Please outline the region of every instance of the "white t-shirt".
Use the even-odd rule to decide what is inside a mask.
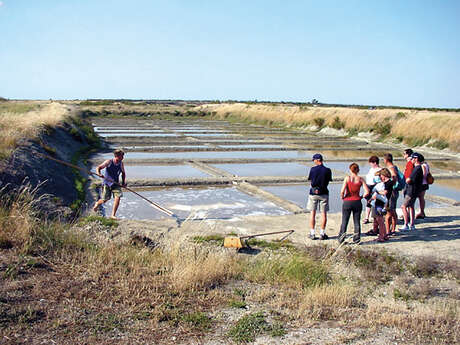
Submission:
[[[383,168],[378,167],[374,168],[370,167],[369,171],[366,176],[366,184],[369,185],[373,185],[379,182],[380,182],[380,177],[375,175],[376,172],[382,169]]]

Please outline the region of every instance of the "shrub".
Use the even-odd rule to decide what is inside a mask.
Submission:
[[[383,121],[385,122],[379,122],[374,125],[372,129],[373,132],[382,136],[386,136],[389,134],[390,134],[392,128],[391,124],[387,121]]]
[[[403,119],[407,117],[405,113],[403,112],[398,112],[395,116],[395,118],[396,120]]]
[[[431,145],[433,147],[441,150],[446,148],[449,147],[449,143],[441,139],[439,140],[434,141]]]
[[[320,128],[324,126],[325,122],[325,119],[321,117],[318,117],[313,119],[314,124]]]
[[[339,117],[337,116],[336,116],[333,121],[331,125],[332,128],[339,130],[345,127],[345,122],[341,121]]]
[[[415,137],[406,137],[405,139],[405,143],[409,146],[413,147],[422,146],[428,143],[430,139],[430,138],[423,137],[419,138]]]

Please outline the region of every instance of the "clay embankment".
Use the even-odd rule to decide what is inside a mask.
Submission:
[[[10,157],[0,162],[0,185],[3,194],[18,189],[25,184],[30,185],[31,190],[35,190],[35,195],[39,200],[38,205],[44,216],[49,217],[60,217],[67,218],[73,214],[76,210],[69,207],[79,198],[75,185],[76,176],[70,167],[61,164],[55,161],[44,158],[43,154],[70,163],[78,153],[88,146],[84,133],[75,125],[71,123],[66,123],[52,129],[48,129],[48,133],[42,131],[36,139],[22,139]]]

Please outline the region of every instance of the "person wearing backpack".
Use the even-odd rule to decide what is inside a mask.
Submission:
[[[391,192],[388,198],[388,211],[386,214],[385,218],[386,234],[392,235],[396,233],[397,217],[396,209],[397,201],[399,195],[399,191],[403,189],[400,187],[399,169],[393,163],[393,157],[391,153],[385,153],[384,156],[384,164],[390,172],[391,176],[390,182],[392,185]],[[402,174],[402,180],[404,180],[404,176]]]

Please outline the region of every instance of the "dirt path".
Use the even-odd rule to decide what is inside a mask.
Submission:
[[[187,221],[179,228],[173,219],[154,221],[143,221],[125,220],[121,221],[116,236],[121,240],[135,235],[144,236],[155,241],[163,240],[176,243],[184,241],[198,235],[204,236],[212,234],[228,235],[230,233],[235,233],[242,236],[246,235],[294,229],[295,233],[288,238],[295,244],[302,246],[307,241],[308,244],[325,244],[337,247],[336,237],[341,223],[341,213],[335,213],[328,216],[327,233],[331,239],[324,241],[319,241],[306,240],[307,233],[309,214],[301,214],[278,216],[252,216],[237,218],[230,220],[220,220],[200,219]],[[398,234],[385,243],[377,243],[374,236],[362,236],[362,248],[384,248],[397,251],[408,256],[434,256],[440,259],[460,260],[458,252],[460,245],[460,207],[453,206],[442,208],[431,208],[427,219],[416,222],[417,230]],[[362,225],[362,232],[370,231],[371,225]],[[352,234],[352,220],[349,221],[348,233]],[[275,236],[266,236],[262,238],[268,240],[278,238]]]

